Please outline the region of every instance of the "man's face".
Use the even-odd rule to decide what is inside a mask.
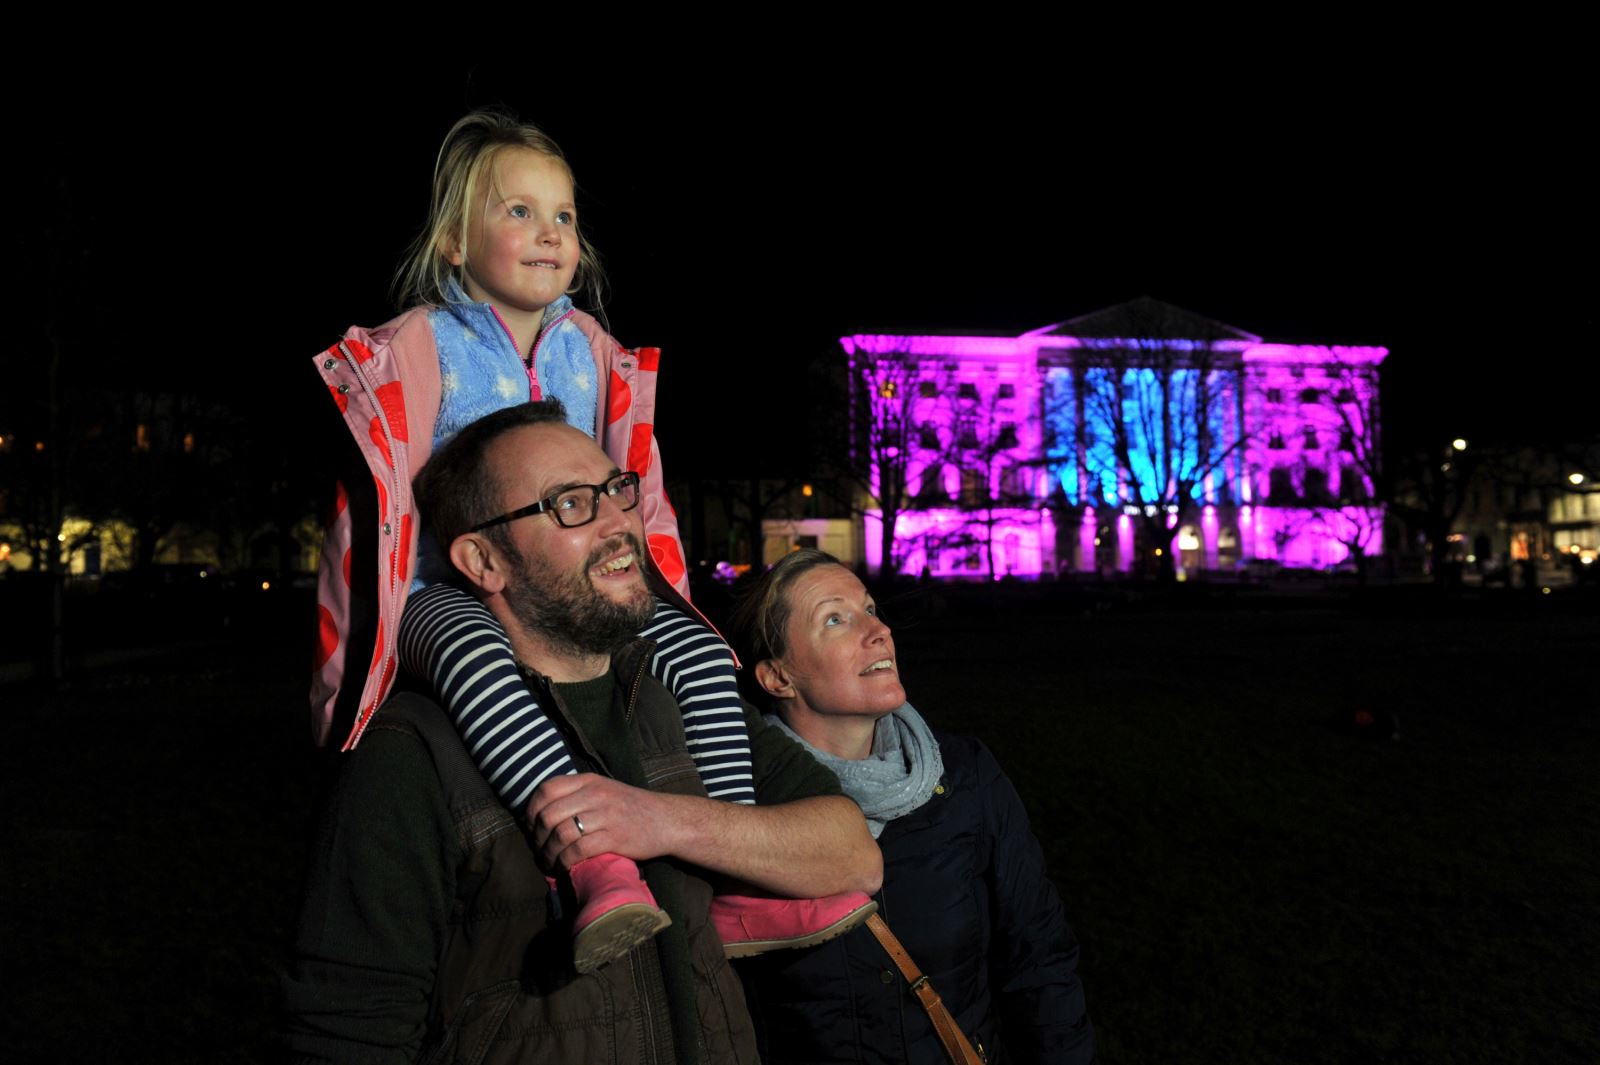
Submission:
[[[507,525],[509,571],[503,597],[521,624],[557,644],[584,654],[610,654],[644,627],[654,612],[654,600],[644,581],[644,542],[639,510],[622,511],[615,499],[602,493],[594,521],[574,528],[562,527],[549,511],[519,519]],[[546,423],[513,430],[495,441],[487,456],[501,489],[502,513],[514,510],[578,484],[602,484],[620,471],[586,435],[564,424]]]

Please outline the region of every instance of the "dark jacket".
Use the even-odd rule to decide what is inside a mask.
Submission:
[[[405,694],[386,702],[343,769],[314,853],[293,968],[285,982],[290,1046],[298,1061],[357,1061],[753,1062],[756,1051],[743,997],[708,918],[710,887],[687,867],[668,860],[641,863],[647,881],[676,923],[631,955],[582,978],[572,970],[570,921],[555,919],[547,884],[519,827],[479,775],[443,712],[421,696]],[[624,715],[634,748],[629,757],[607,759],[573,725],[560,699],[544,692],[552,718],[567,725],[573,753],[626,782],[662,791],[704,795],[684,743],[681,714],[668,692],[644,672],[644,641],[616,659],[616,714]],[[751,714],[749,718],[758,797],[765,804],[837,792],[837,784],[804,751]]]
[[[990,1062],[1086,1063],[1094,1060],[1094,1040],[1076,970],[1078,949],[1019,798],[988,749],[975,739],[936,732],[945,766],[939,789],[923,807],[888,824],[878,841],[886,864],[879,912],[935,987],[964,1031],[987,1050]],[[902,1063],[942,1065],[948,1061],[924,1011],[868,929],[861,928],[840,939],[803,952],[776,952],[737,963],[757,1022],[761,1058],[768,1063]]]

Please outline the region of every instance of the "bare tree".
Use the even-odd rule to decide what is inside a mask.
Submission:
[[[1243,369],[1239,354],[1219,347],[1208,323],[1153,300],[1139,299],[1121,309],[1131,333],[1082,350],[1073,358],[1072,386],[1052,397],[1049,421],[1056,427],[1051,452],[1074,456],[1089,496],[1121,505],[1138,515],[1146,551],[1154,554],[1158,576],[1168,580],[1176,577],[1172,541],[1204,496],[1207,483],[1223,477],[1226,465],[1247,443],[1239,408]]]
[[[1304,498],[1326,533],[1345,547],[1357,569],[1358,579],[1364,584],[1369,577],[1371,548],[1380,541],[1386,518],[1385,496],[1388,486],[1380,436],[1379,393],[1375,368],[1342,364],[1328,368],[1329,387],[1323,394],[1323,406],[1338,431],[1337,452],[1344,456],[1338,482],[1308,487]]]
[[[895,535],[898,520],[908,503],[907,469],[918,429],[913,414],[923,375],[918,359],[904,352],[876,354],[858,350],[851,354],[847,366],[847,385],[849,398],[848,451],[842,462],[843,480],[853,488],[880,517],[880,577],[889,580],[899,573],[900,558]]]

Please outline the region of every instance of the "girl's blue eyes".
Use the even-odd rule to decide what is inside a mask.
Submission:
[[[514,218],[521,220],[526,220],[532,217],[532,213],[527,206],[518,204],[510,208],[508,213]],[[562,225],[573,225],[573,214],[568,211],[561,211],[556,213],[556,221]]]

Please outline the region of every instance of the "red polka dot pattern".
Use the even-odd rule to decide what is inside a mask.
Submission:
[[[607,416],[607,424],[613,424],[621,420],[627,414],[632,401],[631,390],[628,384],[616,371],[612,371],[609,388],[609,396]]]
[[[409,442],[408,429],[402,386],[399,380],[377,387],[376,394],[379,403],[389,424],[390,431],[395,440],[402,442]]]
[[[653,425],[649,423],[640,423],[633,426],[627,457],[628,461],[627,468],[643,477],[649,472],[651,465],[651,450]]]
[[[399,581],[403,583],[407,580],[410,561],[409,556],[409,550],[412,527],[412,516],[408,514],[402,516],[399,536],[396,549],[390,552],[391,572],[397,572]]]
[[[348,492],[341,479],[335,481],[335,488],[333,517],[335,518],[344,512],[348,505]]]
[[[395,467],[393,457],[379,417],[375,415],[371,420],[369,426],[369,436],[382,454],[386,463],[391,468]]]
[[[334,617],[327,607],[318,605],[318,630],[317,643],[314,651],[313,672],[320,670],[330,660],[338,645],[338,632]]]
[[[639,367],[642,371],[653,372],[657,371],[660,354],[660,349],[655,347],[637,348],[636,355]]]
[[[378,622],[374,654],[368,673],[376,672],[383,659],[385,644],[384,638],[385,634],[383,620],[380,616]]]
[[[372,351],[359,341],[349,340],[345,342],[354,355],[358,364],[363,364],[370,360],[373,356]]]
[[[679,547],[675,540],[667,534],[650,534],[648,540],[651,553],[658,570],[669,583],[676,585],[683,579],[686,569]]]
[[[351,567],[353,548],[347,548],[343,558],[342,566],[343,574],[343,579],[346,587],[351,587]]]

